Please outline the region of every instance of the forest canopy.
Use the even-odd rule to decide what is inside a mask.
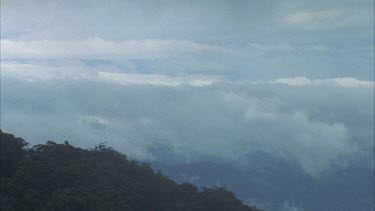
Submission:
[[[37,145],[27,149],[28,142],[11,134],[3,133],[0,129],[1,139],[1,210],[156,210],[200,210],[257,211],[255,207],[243,204],[241,200],[237,199],[234,193],[222,187],[210,187],[198,188],[189,183],[177,184],[159,172],[155,172],[148,164],[130,160],[123,154],[116,151],[110,147],[100,144],[91,149],[83,149],[72,146],[66,140],[64,145],[49,141],[45,144]]]

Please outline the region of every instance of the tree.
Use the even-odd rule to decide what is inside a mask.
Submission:
[[[7,172],[2,177],[1,210],[153,210],[157,211],[172,210],[194,210],[198,211],[209,210],[253,211],[257,209],[245,205],[230,192],[222,188],[206,188],[200,191],[194,186],[187,183],[180,185],[164,176],[159,172],[154,172],[149,164],[140,164],[134,161],[129,161],[126,156],[103,144],[98,145],[93,149],[87,150],[74,147],[67,142],[60,144],[50,141],[45,144],[35,146],[30,149],[24,149],[27,144],[24,140],[9,134],[1,133],[2,145],[5,149],[1,156],[5,163]]]
[[[28,143],[24,140],[21,138],[17,138],[13,135],[4,133],[0,130],[0,147],[1,154],[0,152],[1,171],[0,173],[1,177],[10,177],[14,175],[18,162],[24,159],[26,155],[26,152],[25,147],[26,147]]]

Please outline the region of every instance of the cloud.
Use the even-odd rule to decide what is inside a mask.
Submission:
[[[362,9],[357,9],[353,10],[343,9],[335,9],[312,11],[300,10],[288,15],[284,19],[284,23],[288,25],[300,27],[306,30],[333,30],[338,28],[347,27],[351,27],[361,25],[366,22],[369,21],[369,17],[373,16],[373,10],[366,8]]]
[[[347,87],[358,87],[362,86],[366,87],[373,88],[375,87],[375,83],[372,81],[363,81],[353,78],[343,78],[323,79],[319,79],[311,80],[305,77],[295,77],[293,78],[281,78],[271,82],[271,83],[275,83],[284,84],[292,86],[301,86],[312,85],[310,86],[319,85],[331,85]]]
[[[124,85],[142,85],[165,86],[208,86],[221,80],[220,77],[199,75],[179,76],[156,74],[123,73],[117,71],[119,69],[104,66],[94,67],[87,65],[81,63],[83,62],[63,62],[61,65],[58,61],[57,65],[41,63],[32,64],[10,63],[1,64],[3,78],[4,77],[32,82],[55,80],[87,80],[91,81],[112,83]],[[69,68],[65,67],[69,64]],[[62,67],[63,63],[66,66]]]
[[[111,83],[116,83],[124,85],[142,85],[165,86],[179,86],[183,85],[198,86],[205,86],[212,85],[213,83],[218,81],[218,79],[207,77],[200,76],[200,77],[195,76],[185,77],[186,78],[178,77],[173,77],[164,75],[146,74],[131,74],[117,73],[103,72],[99,72],[99,78],[103,80],[107,81]]]
[[[22,136],[34,144],[51,139],[59,141],[68,140],[72,143],[85,147],[90,147],[103,141],[134,158],[147,161],[152,160],[161,160],[167,162],[188,162],[212,160],[246,166],[248,156],[256,152],[265,152],[276,159],[280,159],[297,164],[310,175],[317,176],[332,171],[335,165],[343,168],[366,157],[373,156],[374,123],[373,116],[373,88],[366,85],[352,86],[342,86],[331,82],[336,79],[325,79],[318,83],[310,79],[305,79],[312,82],[299,89],[294,86],[271,82],[250,83],[245,81],[235,81],[221,80],[209,85],[196,86],[191,78],[159,76],[126,75],[109,73],[104,81],[101,74],[93,75],[91,79],[55,79],[32,81],[6,76],[2,78],[1,124],[4,130]],[[370,168],[370,164],[363,164]]]
[[[82,115],[81,120],[84,124],[86,124],[90,125],[93,129],[97,130],[104,129],[109,125],[109,121],[104,118],[97,116],[83,116]]]
[[[84,1],[79,3],[68,1],[47,1],[43,0],[23,1],[2,1],[2,20],[1,24],[2,40],[2,62],[13,62],[17,59],[30,64],[48,60],[77,60],[92,64],[100,65],[104,63],[128,73],[174,74],[184,75],[188,74],[213,75],[261,80],[267,80],[298,75],[314,78],[352,77],[364,80],[374,79],[373,45],[374,41],[373,28],[373,1],[365,1],[360,2],[331,0],[319,2],[287,0],[282,2],[273,0],[265,2],[241,1],[232,2],[222,1],[176,1],[157,4],[149,0],[133,1]]]
[[[29,1],[1,1],[2,18],[1,23],[1,121],[3,129],[24,137],[35,144],[51,139],[60,140],[67,139],[86,148],[106,139],[110,145],[134,158],[145,160],[159,160],[181,162],[192,162],[196,160],[218,160],[247,166],[248,155],[256,151],[266,152],[276,158],[293,162],[313,176],[332,170],[335,165],[343,168],[350,163],[373,156],[374,125],[373,96],[374,83],[373,24],[373,2],[367,1],[360,2],[329,0],[319,4],[311,1],[257,1],[171,1],[160,3],[146,0],[136,1],[84,1],[80,2],[35,0]]]
[[[117,72],[138,73],[146,72],[156,74],[160,73],[187,74],[221,74],[229,71],[237,63],[244,65],[252,55],[242,49],[234,49],[182,40],[155,40],[157,39],[114,41],[94,38],[85,40],[50,40],[28,41],[1,40],[1,53],[6,65],[23,62],[34,65],[54,67],[59,65],[65,67],[70,64],[90,65],[94,67],[111,68],[115,68]]]
[[[157,40],[153,39],[141,40],[129,40],[116,42],[99,38],[92,38],[94,39],[78,40],[49,40],[25,41],[1,40],[3,59],[41,59],[45,60],[50,59],[106,59],[112,60],[121,59],[129,60],[130,59],[164,59],[172,57],[180,57],[188,54],[205,53],[230,53],[232,52],[228,49],[216,46],[212,46],[204,44],[199,44],[191,41],[181,40]]]
[[[1,40],[2,67],[4,74],[29,75],[29,78],[42,77],[64,77],[68,75],[80,78],[84,75],[91,75],[100,72],[114,72],[132,74],[175,75],[173,76],[202,75],[219,76],[232,78],[261,79],[267,80],[284,77],[290,77],[301,74],[299,63],[304,65],[303,69],[304,75],[317,77],[332,74],[336,77],[349,77],[353,75],[346,72],[345,68],[336,73],[334,68],[327,71],[317,71],[315,65],[328,59],[324,57],[316,61],[302,57],[297,59],[295,56],[306,54],[311,56],[322,55],[329,55],[333,53],[343,57],[350,56],[351,52],[335,52],[323,45],[315,45],[295,46],[287,43],[281,44],[251,43],[241,47],[228,47],[184,40],[160,40],[154,39],[113,41],[100,38],[91,38],[82,40],[44,40],[24,41],[4,39]],[[370,61],[368,57],[364,62],[357,61],[362,64]],[[363,73],[369,72],[364,67]],[[361,55],[362,50],[355,53]]]
[[[336,23],[342,15],[339,11],[335,10],[331,10],[321,11],[310,12],[304,11],[302,10],[290,15],[285,17],[285,21],[287,24],[298,25],[305,25],[306,29],[315,29],[319,27],[326,26],[324,25],[328,24],[332,25],[332,23]]]

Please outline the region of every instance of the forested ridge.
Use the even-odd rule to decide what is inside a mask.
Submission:
[[[11,134],[3,133],[0,129],[1,139],[1,210],[140,210],[145,211],[172,210],[201,211],[205,210],[256,211],[255,207],[245,205],[231,192],[222,187],[198,188],[191,184],[185,183],[180,185],[152,169],[149,165],[132,160],[128,160],[126,156],[103,144],[98,145],[91,149],[83,149],[72,146],[67,142],[60,144],[50,141],[45,144],[37,145],[27,149],[27,142],[21,138],[17,138]]]

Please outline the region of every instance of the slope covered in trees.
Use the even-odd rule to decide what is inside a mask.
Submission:
[[[238,210],[253,211],[258,209],[243,204],[233,193],[222,188],[205,188],[199,189],[192,185],[186,183],[179,185],[158,172],[154,172],[148,164],[140,164],[135,161],[128,160],[126,156],[104,145],[99,145],[92,149],[83,149],[74,147],[67,142],[60,144],[50,141],[45,144],[26,148],[27,142],[22,139],[0,131],[1,135],[1,210],[154,210],[226,210],[234,211]]]

